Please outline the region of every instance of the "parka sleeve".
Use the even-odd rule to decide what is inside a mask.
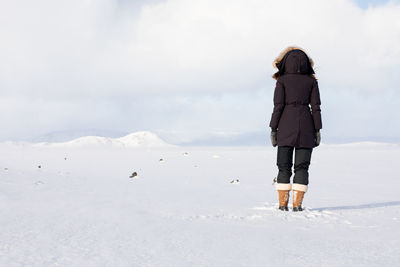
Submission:
[[[314,123],[315,130],[319,130],[322,129],[321,111],[320,107],[321,103],[319,90],[318,83],[315,79],[312,88],[310,100],[312,115]]]
[[[285,92],[284,87],[282,83],[278,77],[274,93],[274,107],[269,126],[273,129],[277,129],[279,124],[279,121],[281,117],[283,110],[285,106]]]

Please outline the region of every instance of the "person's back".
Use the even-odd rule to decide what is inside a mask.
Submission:
[[[274,96],[274,109],[271,117],[270,126],[272,130],[271,139],[273,146],[278,145],[278,152],[277,163],[279,170],[276,187],[280,195],[280,209],[287,210],[287,201],[281,201],[283,198],[287,200],[290,189],[293,189],[294,195],[298,195],[297,192],[301,192],[301,200],[293,202],[294,210],[302,210],[301,205],[302,197],[307,190],[308,186],[308,167],[310,163],[312,149],[319,145],[319,131],[322,127],[320,111],[320,100],[318,84],[314,76],[313,63],[302,49],[294,47],[289,47],[275,60],[274,65],[278,68],[278,72],[273,76],[277,81]],[[295,168],[295,175],[292,186],[290,182],[293,152],[296,147]]]

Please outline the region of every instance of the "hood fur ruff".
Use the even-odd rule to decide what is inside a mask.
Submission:
[[[300,50],[304,52],[308,57],[312,68],[313,66],[314,68],[314,63],[313,61],[302,48],[295,46],[290,46],[288,47],[280,53],[278,57],[273,61],[273,67],[276,68],[277,68],[277,65],[283,58],[287,53],[293,50]]]
[[[310,66],[311,66],[312,72],[311,76],[315,79],[317,79],[315,76],[313,68],[314,66],[314,62],[301,47],[293,46],[289,46],[281,52],[277,58],[273,61],[273,67],[277,69],[278,69],[277,65],[279,64],[288,52],[295,50],[299,50],[305,53],[307,56],[308,57]],[[281,74],[279,69],[272,77],[277,80]]]

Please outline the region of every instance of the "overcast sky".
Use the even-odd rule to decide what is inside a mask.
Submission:
[[[366,140],[400,142],[400,89],[400,1],[308,0],[304,1],[248,0],[147,0],[139,1],[117,0],[0,0],[0,119],[1,123],[0,140],[32,140],[54,132],[69,133],[90,131],[117,135],[142,130],[151,130],[173,143],[183,143],[233,135],[254,138],[261,142],[268,138],[268,125],[271,115],[274,84],[272,62],[279,52],[291,44],[303,47],[314,60],[322,98],[323,137],[326,142]]]

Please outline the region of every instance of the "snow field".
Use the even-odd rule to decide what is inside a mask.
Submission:
[[[364,144],[347,145],[324,145],[314,150],[310,172],[310,184],[304,200],[305,211],[300,213],[277,211],[277,194],[271,183],[277,172],[275,164],[276,150],[269,147],[179,147],[154,148],[70,147],[37,147],[0,144],[0,256],[0,266],[283,266],[397,266],[400,262],[399,236],[400,216],[399,180],[396,167],[400,152],[400,145]],[[135,171],[139,176],[128,178]],[[239,183],[230,183],[238,178]]]

